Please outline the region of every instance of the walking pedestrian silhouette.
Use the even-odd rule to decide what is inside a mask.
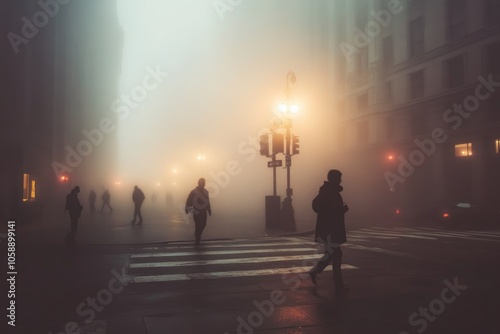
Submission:
[[[205,178],[200,178],[198,182],[198,186],[191,191],[188,196],[186,201],[185,210],[186,214],[192,212],[195,224],[195,245],[199,245],[201,240],[201,236],[206,226],[207,218],[207,212],[211,217],[211,207],[209,197],[209,192],[205,188]]]
[[[111,214],[114,211],[110,205],[110,200],[111,196],[108,190],[105,190],[102,196],[102,202],[101,212],[103,212],[105,206],[107,206],[109,209]]]
[[[141,212],[141,206],[145,199],[145,196],[141,189],[137,186],[134,186],[134,190],[132,195],[132,199],[134,203],[134,215],[131,224],[134,225],[137,217],[139,218],[138,226],[139,224],[140,226],[143,222],[143,218]]]
[[[344,214],[349,210],[348,206],[344,203],[340,193],[344,188],[340,185],[342,173],[337,170],[329,170],[327,177],[328,181],[323,182],[325,183],[320,188],[319,193],[313,201],[312,205],[315,212],[317,212],[317,219],[315,233],[315,241],[324,245],[325,251],[323,256],[319,261],[309,272],[310,277],[315,286],[317,283],[316,278],[317,274],[321,273],[329,264],[332,264],[333,272],[333,278],[335,285],[335,290],[340,293],[348,290],[348,287],[344,284],[341,271],[342,257],[342,252],[340,245],[346,242],[346,236]]]
[[[75,244],[76,242],[75,236],[77,231],[78,223],[79,218],[80,218],[83,207],[80,203],[78,198],[78,194],[80,191],[80,187],[76,185],[66,197],[65,210],[69,212],[71,227],[71,229],[66,236],[66,242],[69,244]]]

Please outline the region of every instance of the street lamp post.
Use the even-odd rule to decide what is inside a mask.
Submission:
[[[298,109],[297,105],[293,104],[291,101],[291,97],[290,84],[294,84],[296,81],[295,73],[291,71],[287,73],[287,83],[285,93],[285,103],[280,106],[280,111],[282,115],[283,124],[285,128],[285,141],[286,145],[285,152],[286,161],[287,179],[286,197],[283,202],[281,213],[281,224],[283,229],[288,230],[295,231],[296,227],[292,202],[293,189],[291,187],[291,171],[290,171],[292,159],[291,145],[292,137],[291,133],[292,121],[291,117],[297,113]]]

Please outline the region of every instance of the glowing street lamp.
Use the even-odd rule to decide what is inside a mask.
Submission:
[[[291,86],[295,84],[296,80],[295,74],[292,70],[287,73],[285,96],[285,101],[279,105],[280,118],[281,127],[285,127],[285,150],[287,177],[286,199],[285,197],[281,211],[281,224],[284,229],[296,231],[296,228],[294,214],[294,210],[292,204],[292,200],[293,190],[290,185],[290,170],[293,153],[298,153],[298,136],[297,138],[294,152],[292,152],[292,136],[291,134],[292,120],[297,114],[299,110],[299,106],[292,102],[292,97]]]

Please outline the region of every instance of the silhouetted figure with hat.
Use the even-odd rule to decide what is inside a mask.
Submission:
[[[80,190],[79,186],[75,186],[71,191],[66,197],[65,211],[68,211],[69,213],[71,224],[71,228],[70,232],[66,235],[66,242],[70,244],[74,244],[76,242],[75,237],[78,225],[78,220],[81,215],[83,207],[80,203],[78,198],[78,194]]]
[[[200,178],[198,182],[198,186],[190,192],[186,201],[185,210],[186,214],[192,211],[195,224],[195,245],[199,245],[201,240],[202,233],[206,226],[207,218],[207,213],[211,216],[211,209],[209,197],[209,192],[205,188],[205,178]]]
[[[342,251],[339,246],[346,242],[346,236],[344,215],[348,210],[348,206],[344,203],[340,193],[344,188],[340,185],[342,173],[337,170],[330,170],[327,176],[328,179],[320,189],[319,193],[313,201],[313,209],[317,214],[317,218],[315,234],[315,241],[324,245],[325,251],[324,255],[314,267],[309,272],[312,282],[316,284],[316,276],[320,273],[330,264],[332,264],[335,287],[337,292],[344,292],[348,290],[347,286],[343,283],[341,270],[342,258]]]
[[[93,213],[94,213],[96,209],[95,206],[96,198],[96,194],[94,190],[91,190],[89,194],[89,198],[90,212]]]
[[[101,212],[103,212],[105,206],[107,206],[109,209],[111,214],[114,211],[110,205],[110,194],[108,190],[105,190],[101,198],[103,203],[102,202]]]
[[[134,203],[134,216],[132,221],[131,224],[134,225],[137,217],[139,218],[138,226],[139,224],[140,226],[143,222],[143,218],[141,212],[141,206],[145,199],[145,196],[141,189],[137,186],[135,186],[134,189],[132,196],[132,199]]]

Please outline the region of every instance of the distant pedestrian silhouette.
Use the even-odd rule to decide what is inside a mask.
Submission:
[[[186,201],[185,210],[186,214],[192,211],[195,224],[195,245],[199,245],[201,240],[202,233],[206,226],[207,218],[207,213],[211,216],[211,209],[208,191],[205,188],[205,178],[200,178],[198,182],[198,186],[190,192]]]
[[[110,205],[110,194],[108,190],[105,190],[102,196],[102,202],[101,212],[103,212],[105,206],[107,206],[109,209],[111,214],[114,211]]]
[[[83,207],[80,203],[78,198],[78,194],[80,190],[79,186],[75,186],[71,191],[66,197],[65,210],[69,212],[70,219],[71,225],[71,229],[68,233],[66,237],[66,242],[69,244],[73,244],[76,242],[75,238],[78,225],[78,220],[81,214]]]
[[[141,189],[137,186],[135,186],[134,189],[132,196],[132,199],[134,203],[134,214],[133,219],[131,223],[134,225],[137,217],[139,218],[138,226],[139,224],[140,226],[143,222],[143,218],[141,212],[141,206],[145,199],[145,196]]]
[[[96,198],[96,194],[94,190],[91,190],[89,196],[90,213],[94,213],[96,209],[95,206]]]
[[[325,181],[323,186],[320,187],[319,193],[313,201],[313,209],[317,214],[315,241],[323,244],[325,248],[325,252],[323,257],[319,261],[309,272],[312,282],[316,285],[316,276],[320,273],[331,263],[333,270],[333,276],[336,292],[343,292],[349,290],[343,282],[341,270],[342,258],[342,251],[339,246],[346,241],[346,236],[344,215],[348,210],[348,206],[344,203],[340,193],[344,188],[340,185],[342,173],[337,170],[330,170],[327,175],[328,181]]]

